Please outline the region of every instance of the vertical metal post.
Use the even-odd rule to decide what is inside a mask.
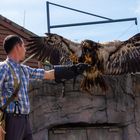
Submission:
[[[49,2],[47,0],[46,4],[46,8],[47,16],[47,25],[48,33],[50,33],[50,19],[49,6]]]
[[[135,23],[137,26],[138,22],[136,17]]]

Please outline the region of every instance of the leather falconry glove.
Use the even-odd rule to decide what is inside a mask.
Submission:
[[[79,63],[80,64],[70,65],[55,65],[54,68],[55,72],[54,70],[55,77],[55,81],[57,82],[60,82],[71,79],[81,74],[87,69],[91,66],[89,64]]]

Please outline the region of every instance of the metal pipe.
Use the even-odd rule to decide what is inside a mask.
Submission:
[[[49,2],[47,0],[46,4],[46,8],[47,16],[47,25],[48,33],[50,33],[50,19],[49,6]]]
[[[49,27],[52,28],[60,28],[65,27],[78,26],[88,25],[97,24],[102,24],[109,23],[120,22],[129,21],[133,21],[134,19],[136,26],[137,24],[137,18],[127,18],[125,19],[121,19],[109,20],[111,21],[107,20],[101,21],[90,22],[78,23],[67,24],[57,25],[53,25]]]

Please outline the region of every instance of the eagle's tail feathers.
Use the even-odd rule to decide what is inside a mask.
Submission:
[[[96,78],[98,79],[97,80],[96,85],[98,86],[99,84],[99,86],[102,90],[103,92],[108,90],[108,87],[103,77],[101,76],[100,76]],[[96,82],[96,79],[95,80]]]
[[[91,93],[92,89],[94,90],[94,88],[99,86],[102,90],[104,92],[108,90],[108,87],[103,77],[102,76],[98,76],[94,79],[88,79],[88,77],[84,77],[84,78],[81,83],[81,89],[84,91]]]

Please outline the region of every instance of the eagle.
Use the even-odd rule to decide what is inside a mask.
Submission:
[[[133,36],[127,40],[123,41],[118,40],[109,42],[101,43],[90,40],[87,39],[80,42],[80,43],[72,41],[60,35],[51,33],[46,33],[46,36],[37,36],[31,37],[28,41],[27,47],[27,51],[30,55],[34,55],[35,58],[39,61],[43,62],[48,61],[53,65],[68,65],[81,63],[85,63],[90,65],[90,67],[84,71],[83,76],[83,78],[81,84],[81,89],[85,91],[90,92],[96,87],[101,87],[102,91],[106,91],[108,89],[108,85],[107,85],[105,80],[104,75],[118,75],[131,73],[135,73],[140,71],[140,33],[138,33]]]

